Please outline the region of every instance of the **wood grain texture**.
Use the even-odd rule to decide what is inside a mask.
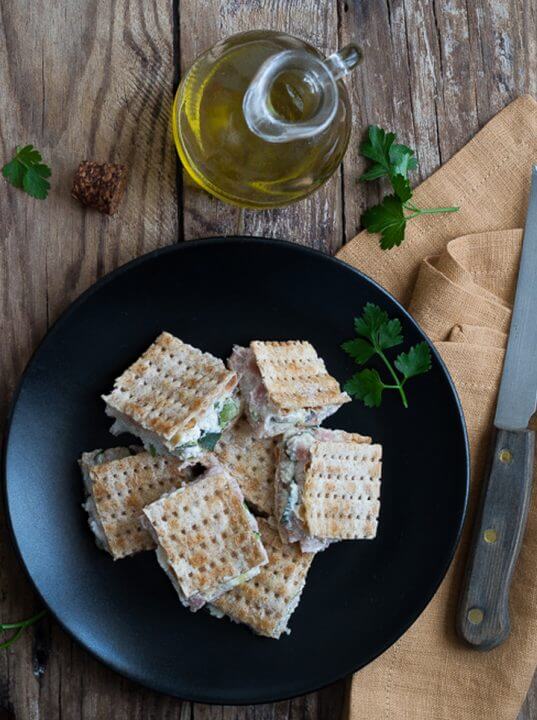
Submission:
[[[416,183],[429,175],[455,152],[500,109],[521,93],[537,93],[537,3],[533,0],[371,0],[367,2],[343,2],[340,43],[354,37],[364,50],[365,59],[351,85],[353,106],[356,114],[355,132],[344,161],[344,197],[345,241],[358,234],[362,209],[379,198],[379,188],[358,188],[358,179],[365,165],[358,153],[359,138],[365,126],[373,122],[396,129],[399,137],[417,151],[420,166],[413,176]]]
[[[176,166],[168,125],[174,78],[173,13],[170,3],[109,2],[57,3],[8,0],[0,2],[0,85],[0,143],[1,165],[11,156],[17,144],[34,143],[52,167],[52,190],[46,202],[35,201],[2,183],[0,190],[0,305],[2,334],[0,410],[2,425],[13,388],[33,348],[59,313],[100,275],[142,253],[174,241],[177,235]],[[7,652],[0,652],[0,716],[11,711],[17,720],[44,718],[105,718],[113,706],[115,719],[145,718],[158,711],[160,717],[177,717],[177,703],[146,692],[115,676],[81,649],[54,622],[45,621]],[[81,158],[116,160],[130,167],[128,190],[117,217],[108,218],[82,208],[69,196],[72,175]],[[38,603],[9,545],[3,511],[0,516],[0,618],[18,619],[30,615]]]
[[[508,101],[522,92],[537,94],[537,9],[535,0],[207,0],[146,0],[92,0],[58,3],[0,0],[0,165],[10,156],[16,144],[33,141],[53,167],[53,192],[42,204],[7,186],[0,185],[0,308],[2,329],[0,419],[3,423],[13,388],[33,348],[60,312],[99,276],[135,256],[175,240],[232,232],[287,238],[332,252],[358,232],[363,207],[377,199],[380,190],[358,186],[363,165],[357,147],[366,124],[376,122],[390,127],[419,152],[420,165],[415,181],[431,173]],[[177,171],[168,125],[172,92],[179,75],[199,52],[231,33],[254,28],[279,28],[306,38],[328,53],[354,38],[365,49],[365,59],[350,84],[355,123],[348,153],[341,171],[315,196],[285,209],[258,213],[227,207],[190,186]],[[104,718],[127,720],[336,720],[342,711],[346,686],[344,681],[318,693],[283,703],[247,708],[220,708],[183,703],[151,693],[113,674],[73,643],[53,621],[46,620],[0,657],[0,720],[9,717],[19,720],[100,720]],[[117,217],[109,219],[83,210],[69,197],[70,177],[81,158],[126,161],[131,173],[127,195]],[[0,619],[27,617],[38,605],[11,549],[0,507]],[[537,692],[532,691],[518,720],[537,720]]]

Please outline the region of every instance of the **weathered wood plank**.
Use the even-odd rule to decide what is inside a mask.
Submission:
[[[450,129],[442,118],[443,108],[438,102],[442,71],[438,32],[433,4],[423,0],[379,2],[369,3],[348,3],[342,15],[341,42],[347,42],[353,37],[364,50],[364,60],[358,71],[357,81],[352,84],[353,104],[358,110],[355,132],[344,162],[345,233],[347,240],[355,236],[360,227],[360,217],[366,207],[376,202],[384,192],[379,183],[360,185],[358,179],[365,165],[359,154],[359,143],[364,130],[370,124],[377,124],[396,131],[400,140],[419,150],[419,170],[416,179],[426,177],[441,163],[441,150],[438,137],[448,138]],[[461,32],[462,23],[458,22],[452,33]]]
[[[338,720],[342,714],[345,702],[347,682],[343,681],[335,684],[320,691],[287,701],[272,704],[242,707],[224,707],[193,704],[192,720]]]
[[[379,197],[379,188],[359,187],[358,180],[364,164],[358,153],[359,136],[365,126],[376,123],[396,130],[400,138],[418,150],[419,168],[414,177],[416,182],[429,175],[467,141],[479,128],[512,99],[526,92],[535,93],[537,86],[537,12],[534,1],[514,0],[491,3],[457,0],[428,2],[424,0],[379,0],[369,3],[342,3],[341,43],[353,38],[363,46],[365,58],[353,87],[353,105],[358,111],[355,141],[351,143],[344,164],[345,236],[348,241],[360,230],[360,217],[364,209]]]
[[[27,359],[48,326],[69,303],[103,273],[141,253],[174,241],[177,236],[176,162],[168,127],[174,75],[172,3],[141,4],[127,1],[89,0],[83,4],[12,1],[0,3],[0,82],[2,87],[0,150],[3,165],[18,144],[33,142],[53,169],[52,190],[46,202],[35,201],[2,183],[0,195],[0,313],[2,332],[0,415],[3,424],[10,395]],[[115,718],[146,718],[158,706],[159,717],[177,717],[182,705],[135,687],[100,665],[67,637],[55,623],[46,621],[7,652],[0,652],[0,716],[11,711],[17,720],[64,717],[69,719],[110,717],[111,707]],[[130,173],[127,195],[117,216],[109,219],[83,209],[68,196],[73,172],[82,158],[111,159],[127,163]],[[27,616],[38,605],[8,543],[4,515],[0,510],[0,617],[13,619]]]
[[[468,9],[472,55],[476,69],[476,92],[479,125],[485,122],[516,96],[527,92],[535,94],[537,90],[537,8],[534,0],[511,0],[510,2],[468,3]]]

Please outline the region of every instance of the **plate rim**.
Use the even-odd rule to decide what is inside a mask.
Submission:
[[[184,701],[212,705],[235,706],[247,706],[285,701],[319,691],[358,672],[381,656],[409,630],[428,607],[446,576],[459,546],[464,525],[467,519],[470,487],[470,456],[468,432],[461,401],[448,368],[432,341],[414,318],[390,292],[370,276],[342,260],[312,247],[291,241],[261,236],[229,235],[214,235],[201,238],[173,243],[137,256],[100,277],[68,305],[47,330],[32,352],[17,382],[10,401],[3,436],[0,470],[2,496],[10,539],[17,558],[41,603],[60,626],[73,640],[101,664],[130,681],[159,694]],[[325,683],[308,687],[298,694],[259,697],[255,700],[244,700],[217,698],[212,700],[200,695],[181,696],[164,689],[121,667],[116,662],[103,659],[92,647],[78,637],[58,616],[46,602],[31,575],[20,548],[13,526],[8,492],[7,459],[13,419],[21,391],[28,373],[43,344],[86,300],[115,278],[156,257],[181,251],[192,246],[210,246],[232,242],[242,245],[254,243],[270,246],[291,248],[300,254],[321,257],[325,261],[351,271],[364,281],[372,285],[392,301],[397,309],[425,339],[441,369],[455,401],[462,437],[465,463],[464,494],[461,513],[452,546],[441,568],[438,579],[419,608],[402,628],[380,647],[377,653],[364,663],[360,663],[345,674],[337,674]]]

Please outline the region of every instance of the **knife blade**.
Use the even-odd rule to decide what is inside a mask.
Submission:
[[[533,169],[529,203],[526,220],[519,272],[508,343],[498,398],[494,424],[497,429],[520,430],[526,428],[537,406],[537,238],[537,164]]]
[[[495,432],[488,475],[483,485],[457,616],[457,628],[460,635],[478,650],[488,650],[502,643],[510,633],[509,606],[509,591],[525,528],[531,493],[535,443],[535,433],[527,428],[531,417],[537,407],[537,165],[532,168],[531,186],[510,330],[494,420]]]

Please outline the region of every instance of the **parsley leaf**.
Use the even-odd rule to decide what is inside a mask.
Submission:
[[[358,335],[369,339],[372,335],[377,334],[380,329],[388,320],[388,316],[386,312],[373,303],[368,303],[364,306],[361,318],[355,318],[354,323],[355,330]]]
[[[402,329],[400,321],[397,319],[392,319],[384,323],[379,330],[378,345],[383,349],[387,349],[398,345],[403,342]]]
[[[390,149],[390,159],[392,166],[392,174],[406,177],[409,171],[417,168],[417,161],[414,155],[414,151],[408,147],[402,144],[394,144]]]
[[[27,145],[23,147],[17,147],[15,156],[12,160],[4,165],[2,169],[2,174],[10,184],[17,188],[22,189],[29,195],[37,199],[46,199],[51,185],[47,179],[51,174],[50,168],[42,162],[41,154],[31,145]]]
[[[361,338],[360,338],[343,343],[342,348],[347,353],[359,364],[364,364],[375,354],[375,350],[372,344]]]
[[[376,179],[390,174],[390,149],[395,139],[395,134],[391,133],[387,133],[381,128],[377,126],[370,126],[368,130],[368,138],[363,141],[360,146],[360,154],[373,161],[373,165],[359,179],[363,181]]]
[[[24,176],[26,171],[23,165],[15,158],[12,161],[4,165],[2,169],[2,174],[8,181],[12,185],[17,188],[22,189]]]
[[[369,126],[367,138],[360,144],[360,154],[372,161],[371,165],[360,177],[360,181],[370,181],[385,177],[389,179],[394,193],[385,197],[381,203],[365,211],[362,217],[363,226],[370,232],[377,232],[381,234],[380,245],[385,250],[398,246],[403,242],[407,223],[410,220],[421,215],[451,212],[457,211],[459,207],[449,207],[420,209],[410,203],[413,193],[407,174],[418,166],[413,150],[405,145],[395,143],[395,133],[388,133],[378,126]]]
[[[401,353],[394,362],[395,366],[403,375],[405,380],[424,373],[431,369],[431,356],[429,347],[424,341],[412,347],[407,353]]]
[[[362,217],[362,221],[365,228],[370,232],[376,232],[381,233],[381,240],[380,242],[382,249],[389,249],[400,245],[404,239],[406,220],[403,210],[403,205],[400,199],[394,195],[387,195],[380,204],[366,210]]]
[[[396,318],[389,319],[387,313],[375,304],[367,303],[362,310],[362,315],[354,320],[354,328],[358,337],[342,344],[342,349],[355,360],[358,365],[362,365],[369,361],[374,355],[378,355],[388,370],[394,384],[386,384],[375,369],[364,369],[354,375],[344,386],[348,394],[362,400],[367,407],[377,407],[381,404],[383,391],[389,389],[398,390],[405,408],[409,406],[404,386],[408,379],[426,372],[431,369],[431,354],[426,342],[419,343],[397,356],[393,366],[384,351],[401,344],[403,339],[401,322]],[[395,372],[397,368],[402,377]]]
[[[396,137],[394,133],[386,133],[381,127],[371,125],[368,129],[368,137],[360,144],[360,154],[373,161],[373,165],[360,177],[362,181],[372,180],[385,176],[392,176],[398,174],[406,177],[408,171],[417,168],[417,163],[413,150],[403,144],[393,144]]]
[[[365,369],[355,374],[344,386],[344,389],[349,395],[354,396],[363,401],[367,407],[376,407],[380,406],[382,399],[382,393],[385,387],[377,371],[375,370]]]
[[[361,181],[370,181],[386,176],[387,174],[386,168],[380,163],[375,163],[362,174],[359,179]]]
[[[373,344],[374,348],[386,349],[402,343],[402,330],[400,321],[397,319],[388,320],[388,314],[373,303],[367,303],[364,308],[361,317],[355,319],[354,323],[356,334],[364,338],[368,338]],[[352,351],[357,351],[356,341],[350,341],[342,347],[354,357]],[[349,345],[349,349],[345,348]]]
[[[403,203],[409,200],[412,196],[412,190],[408,178],[400,174],[395,174],[391,180],[395,195]]]

